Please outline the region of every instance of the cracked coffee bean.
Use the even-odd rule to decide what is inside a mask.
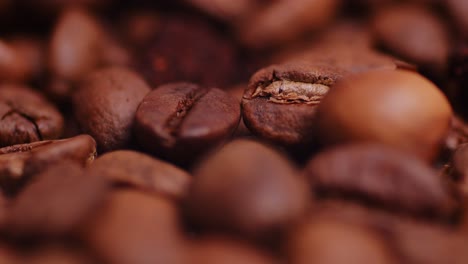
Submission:
[[[174,83],[161,86],[147,95],[141,103],[136,114],[135,131],[136,138],[141,147],[147,151],[182,164],[191,163],[200,155],[214,147],[233,134],[238,125],[240,118],[240,107],[238,101],[226,93],[216,88],[207,88],[189,83]]]
[[[88,169],[88,173],[105,178],[116,184],[131,186],[154,194],[163,195],[176,199],[180,199],[185,196],[192,179],[188,173],[181,169],[169,163],[159,160],[138,152],[121,150],[107,153],[99,157]]]
[[[96,140],[99,152],[104,152],[122,148],[128,147],[131,142],[132,128],[134,121],[136,111],[138,106],[146,94],[150,92],[148,85],[136,74],[131,71],[124,68],[114,67],[95,71],[84,80],[80,87],[73,96],[74,113],[80,127],[84,132],[89,134]]]
[[[413,72],[397,70],[398,71],[374,71],[363,73],[345,78],[333,87],[318,107],[315,122],[317,136],[320,143],[324,146],[360,141],[367,141],[378,142],[392,146],[414,154],[429,162],[434,161],[439,155],[446,136],[449,131],[452,114],[451,106],[442,92],[432,83],[423,77]]]
[[[59,138],[62,133],[64,120],[59,111],[52,105],[40,94],[24,86],[11,84],[5,84],[0,86],[0,147],[24,143],[29,143],[42,140],[46,140]]]
[[[97,254],[104,263],[120,264],[141,263],[189,263],[185,261],[186,249],[185,241],[178,223],[178,215],[176,205],[170,201],[158,196],[150,195],[136,191],[122,190],[113,193],[109,198],[107,203],[95,218],[88,224],[84,233],[84,239],[92,250]]]
[[[89,216],[103,204],[107,188],[107,182],[102,178],[85,175],[84,170],[79,164],[69,161],[63,161],[49,168],[42,173],[37,175],[34,181],[30,184],[12,201],[4,226],[4,230],[9,236],[22,238],[50,236],[62,236],[74,232],[76,227],[80,225]]]
[[[347,263],[352,264],[367,263],[386,264],[397,263],[391,248],[387,245],[386,241],[376,234],[372,230],[335,221],[309,221],[309,222],[300,226],[291,234],[286,247],[289,259],[288,263],[295,264],[306,264],[310,263],[323,264],[338,264]]]
[[[343,199],[354,199],[378,207],[382,207],[394,211],[404,212],[413,215],[450,219],[457,210],[456,200],[446,182],[432,169],[417,158],[400,151],[380,145],[368,144],[356,144],[327,150],[311,159],[306,167],[305,173],[311,184],[313,190],[320,196],[337,196]]]
[[[193,183],[185,200],[186,214],[193,223],[205,229],[222,230],[253,239],[268,239],[271,244],[273,241],[306,213],[310,200],[309,191],[305,180],[286,158],[272,149],[257,142],[246,140],[235,140],[225,146],[202,163],[195,170]]]
[[[41,172],[54,163],[64,160],[71,160],[84,166],[92,162],[96,155],[96,143],[93,138],[87,135],[80,135],[75,137],[61,140],[57,140],[41,141],[33,143],[9,146],[9,147],[0,148],[0,185],[3,191],[9,194],[13,193],[34,175]]]
[[[285,64],[270,66],[259,71],[252,77],[243,97],[242,105],[243,117],[246,126],[255,134],[261,137],[280,144],[288,146],[306,145],[312,141],[314,137],[313,124],[316,108],[335,82],[342,77],[342,70],[334,67],[320,64],[313,64],[306,62],[293,62]]]

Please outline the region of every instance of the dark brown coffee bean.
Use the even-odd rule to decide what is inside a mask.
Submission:
[[[53,164],[63,160],[71,160],[84,166],[92,162],[96,155],[96,144],[93,138],[87,135],[81,135],[68,139],[43,141],[27,144],[16,145],[0,148],[0,185],[5,192],[9,194],[16,192],[18,187],[20,187],[32,176],[43,171],[48,167]]]
[[[278,46],[293,40],[301,36],[305,33],[319,29],[331,21],[338,10],[341,1],[333,0],[286,0],[281,1],[267,1],[266,6],[259,8],[256,12],[252,12],[248,18],[242,20],[237,30],[240,39],[248,46],[254,48],[261,48]]]
[[[450,60],[450,76],[453,82],[453,87],[447,91],[449,97],[454,107],[465,120],[468,120],[468,106],[466,103],[468,100],[468,89],[464,88],[468,86],[468,40],[465,44],[461,44],[456,47],[452,52]]]
[[[184,163],[192,161],[199,155],[217,145],[233,133],[238,125],[240,117],[240,107],[238,102],[226,93],[216,88],[205,88],[191,83],[174,83],[161,86],[147,95],[140,105],[136,114],[135,131],[136,138],[141,147],[148,151],[180,163]]]
[[[248,87],[245,92],[242,103],[243,119],[246,125],[254,134],[280,144],[289,146],[310,143],[313,138],[313,120],[317,106],[328,92],[330,88],[342,75],[342,70],[321,64],[314,64],[299,61],[279,65],[274,65],[258,71],[251,79]]]
[[[122,34],[126,42],[130,44],[134,48],[145,48],[156,36],[159,32],[162,25],[161,19],[160,15],[156,12],[152,10],[137,10],[131,12],[125,16],[122,22],[121,29],[122,27]]]
[[[468,142],[459,146],[453,154],[451,161],[451,175],[456,181],[458,187],[464,195],[468,195]]]
[[[98,145],[98,150],[103,152],[126,147],[130,143],[131,137],[131,131],[137,108],[143,98],[150,90],[146,83],[136,74],[124,68],[116,68],[107,68],[99,70],[88,76],[74,95],[73,100],[75,116],[81,128],[85,133],[89,133],[96,141]]]
[[[0,86],[0,147],[11,145],[60,138],[63,128],[63,118],[56,108],[47,101],[43,96],[28,88],[20,85],[6,84]]]
[[[107,263],[123,264],[136,263],[188,263],[184,260],[186,253],[184,241],[178,224],[177,211],[175,205],[168,200],[158,197],[134,191],[118,191],[112,195],[107,205],[90,225],[86,233],[85,238],[91,248]]]
[[[427,161],[434,161],[438,156],[446,136],[449,130],[452,113],[451,106],[441,91],[433,84],[418,74],[407,71],[372,71],[346,78],[333,87],[318,107],[315,121],[317,137],[323,145],[338,144],[357,141],[371,141],[383,143],[413,153]]]
[[[237,264],[241,263],[250,264],[269,264],[278,263],[273,257],[262,251],[239,241],[223,237],[210,236],[212,237],[204,237],[193,242],[191,250],[191,264],[216,264],[220,263],[229,264]]]
[[[451,117],[451,124],[449,133],[446,138],[445,141],[445,147],[451,152],[455,151],[461,144],[468,143],[468,124],[461,118],[455,115]]]
[[[0,41],[0,50],[1,54],[0,61],[0,76],[2,81],[23,82],[39,77],[39,76],[45,68],[43,56],[42,43],[38,40],[31,38],[16,38],[6,41]]]
[[[40,174],[36,175],[36,179],[21,192],[13,201],[8,211],[8,215],[4,226],[5,232],[14,237],[23,237],[60,236],[74,232],[77,227],[102,204],[106,193],[107,187],[106,181],[98,177],[89,177],[84,174],[84,170],[77,164],[69,161],[65,161],[51,167]]]
[[[238,99],[240,105],[242,103],[242,99],[244,94],[244,92],[247,86],[247,84],[239,84],[241,85],[236,85],[226,90],[226,92],[235,98]],[[252,134],[248,128],[246,126],[241,116],[241,119],[237,128],[234,134],[234,137],[247,137],[252,136]]]
[[[286,229],[305,213],[309,203],[309,193],[305,181],[299,175],[293,166],[281,155],[272,149],[254,141],[242,140],[237,140],[228,144],[204,162],[194,171],[194,181],[186,201],[186,213],[194,223],[208,229],[220,229],[226,231],[231,231],[252,238],[259,238],[274,237]]]
[[[442,20],[425,7],[420,5],[406,4],[398,4],[383,9],[378,12],[374,18],[373,25],[375,36],[380,43],[384,47],[412,63],[440,70],[445,69],[447,65],[447,61],[450,45],[450,41],[448,33]]]
[[[387,264],[396,263],[391,250],[382,238],[370,230],[334,221],[310,221],[297,228],[292,234],[286,246],[290,264],[304,264],[308,263],[327,264],[346,264],[372,263]]]
[[[466,179],[468,180],[468,143],[466,143],[459,146],[453,155],[452,159],[453,167],[455,173],[457,178]]]
[[[314,157],[308,164],[305,171],[314,191],[320,196],[340,196],[344,198],[356,199],[371,205],[382,206],[394,211],[404,212],[414,215],[432,216],[445,218],[453,215],[457,209],[455,200],[442,178],[433,170],[417,158],[384,146],[371,144],[356,144],[328,150]]]
[[[462,34],[465,38],[468,37],[468,3],[467,1],[453,0],[446,0],[448,1],[443,1],[444,3],[448,8],[453,18],[457,24],[460,34]]]
[[[138,67],[151,84],[157,86],[171,82],[187,81],[197,83],[208,86],[216,86],[223,87],[236,81],[238,69],[237,52],[234,44],[216,32],[212,25],[194,17],[189,15],[179,15],[181,16],[163,17],[161,23],[160,32],[156,35],[155,39],[148,44],[148,47],[141,58],[141,63]]]
[[[107,153],[97,159],[88,169],[88,173],[105,178],[115,183],[127,185],[153,193],[161,195],[165,195],[171,198],[180,199],[185,196],[192,179],[188,173],[171,164],[165,162],[137,152],[131,151],[116,151]]]

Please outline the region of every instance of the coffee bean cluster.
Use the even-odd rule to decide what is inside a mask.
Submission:
[[[185,0],[163,1],[139,0],[0,0],[0,263],[11,264],[437,264],[468,264],[468,0]]]

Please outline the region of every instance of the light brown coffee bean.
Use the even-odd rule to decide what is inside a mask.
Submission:
[[[406,71],[373,71],[345,78],[333,88],[322,101],[317,110],[316,120],[316,133],[322,145],[331,145],[357,141],[378,142],[413,153],[427,161],[434,161],[439,154],[445,138],[449,130],[452,113],[451,106],[441,91],[433,84],[423,77],[415,73]]]

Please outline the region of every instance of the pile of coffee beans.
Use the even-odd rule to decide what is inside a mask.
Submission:
[[[137,0],[0,0],[0,263],[11,264],[437,264],[468,264],[468,1],[462,0]]]

